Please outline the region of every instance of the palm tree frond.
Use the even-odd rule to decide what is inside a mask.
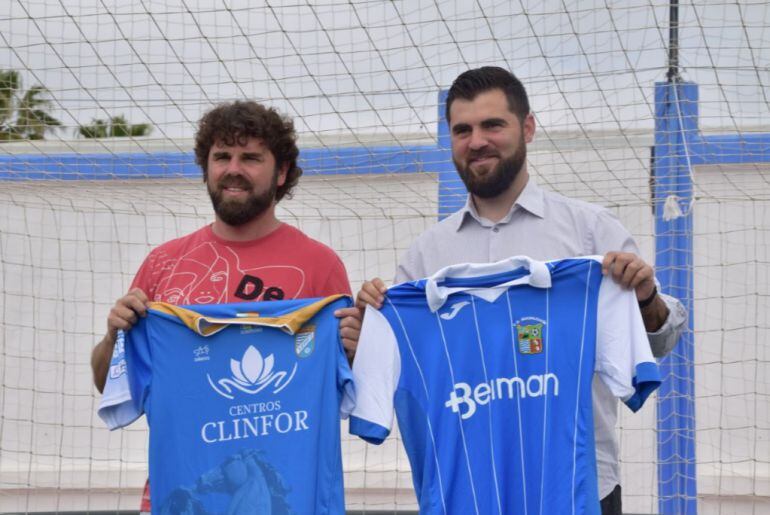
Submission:
[[[45,133],[54,130],[63,124],[49,113],[53,103],[45,96],[49,94],[49,89],[41,85],[35,85],[22,92],[22,78],[19,72],[15,70],[0,70],[0,141],[9,141],[23,139],[44,139]]]

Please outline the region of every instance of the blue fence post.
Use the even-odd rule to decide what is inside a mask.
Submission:
[[[681,300],[689,315],[689,330],[683,335],[671,354],[662,360],[660,366],[663,382],[658,393],[658,480],[659,510],[661,514],[697,514],[696,486],[693,324],[693,232],[691,203],[693,194],[690,145],[698,140],[698,88],[696,84],[660,82],[655,86],[655,104],[656,110],[654,160],[653,170],[656,243],[656,274],[664,292]]]
[[[466,201],[467,191],[462,181],[454,168],[451,158],[451,144],[449,128],[445,114],[445,107],[448,90],[440,90],[438,96],[438,149],[440,154],[446,154],[446,158],[442,163],[438,172],[439,178],[438,203],[438,219],[442,220],[461,208]]]

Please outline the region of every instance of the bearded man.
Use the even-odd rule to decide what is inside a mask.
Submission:
[[[511,72],[498,67],[489,66],[467,71],[458,76],[450,88],[446,102],[446,118],[449,126],[453,162],[469,193],[465,206],[419,236],[399,262],[395,277],[396,283],[426,278],[444,267],[461,263],[492,263],[520,254],[541,261],[592,255],[603,255],[602,273],[611,275],[620,285],[635,290],[653,354],[659,358],[672,350],[686,324],[686,312],[678,300],[658,293],[652,267],[638,256],[639,250],[631,235],[607,209],[541,189],[529,175],[526,160],[527,145],[533,141],[536,125],[524,86]],[[617,418],[617,400],[603,383],[594,376],[593,397],[599,496],[603,515],[622,513],[618,446],[615,430]],[[357,298],[359,309],[368,304],[380,309],[387,289],[381,279],[365,282]],[[342,323],[352,331],[360,329],[360,318],[350,317]]]
[[[175,304],[204,304],[320,297],[351,292],[344,265],[334,251],[277,219],[275,213],[276,203],[291,194],[303,171],[296,163],[299,154],[293,122],[273,109],[252,101],[237,101],[215,107],[201,118],[195,138],[195,155],[214,208],[215,218],[213,222],[188,235],[167,242],[154,249],[146,258],[136,274],[127,294],[118,299],[108,315],[106,335],[92,350],[91,361],[94,383],[99,391],[103,391],[118,330],[128,331],[147,311],[148,301],[159,301]],[[346,349],[350,347],[350,340],[342,338]]]

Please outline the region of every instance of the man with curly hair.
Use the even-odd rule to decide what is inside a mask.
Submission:
[[[173,304],[203,304],[319,297],[351,292],[344,264],[331,249],[307,236],[297,229],[278,220],[275,213],[276,203],[290,195],[303,171],[296,162],[299,154],[293,122],[273,109],[252,101],[238,101],[217,106],[200,119],[195,141],[195,155],[214,208],[214,222],[190,234],[160,245],[149,254],[138,271],[127,294],[118,299],[108,315],[106,336],[93,348],[91,359],[94,383],[99,391],[103,391],[118,330],[129,330],[146,312],[149,301],[161,301]],[[343,344],[348,348],[351,342],[344,337]]]

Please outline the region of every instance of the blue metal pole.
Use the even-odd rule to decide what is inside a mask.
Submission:
[[[461,208],[464,204],[467,196],[467,190],[455,169],[451,159],[451,143],[449,127],[445,115],[445,107],[448,90],[440,90],[438,97],[438,148],[439,152],[446,155],[445,161],[440,168],[438,173],[439,177],[438,206],[439,220],[442,220]]]
[[[656,113],[654,159],[654,196],[656,243],[656,273],[664,292],[681,300],[689,315],[689,330],[683,335],[671,354],[661,360],[660,366],[663,382],[658,393],[658,489],[660,514],[697,514],[696,484],[693,325],[693,232],[691,204],[693,196],[691,169],[692,144],[699,140],[698,127],[698,89],[697,84],[673,81],[657,83],[655,90]]]

